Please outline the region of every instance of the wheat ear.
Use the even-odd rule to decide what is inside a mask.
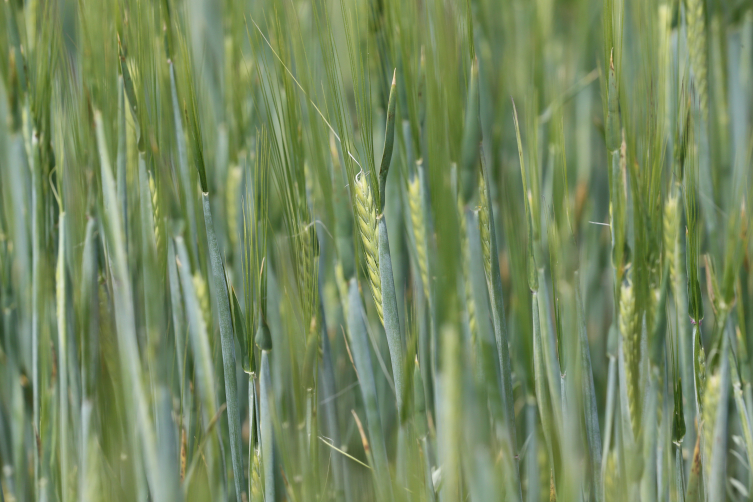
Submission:
[[[365,254],[370,286],[380,320],[383,324],[382,293],[378,255],[377,221],[376,208],[371,189],[362,170],[355,177],[357,220]]]

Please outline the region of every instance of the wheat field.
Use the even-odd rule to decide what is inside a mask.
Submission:
[[[748,207],[753,188],[753,2],[740,0],[2,0],[0,19],[0,502],[360,501],[744,502],[753,496],[753,283]]]

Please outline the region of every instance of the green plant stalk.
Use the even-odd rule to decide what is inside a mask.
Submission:
[[[675,478],[675,489],[677,497],[677,502],[685,502],[686,486],[685,482],[684,465],[685,464],[682,459],[682,447],[679,445],[675,445],[675,469],[676,473]]]
[[[118,307],[115,311],[118,343],[124,380],[127,388],[131,389],[131,402],[134,409],[141,440],[141,450],[145,461],[146,475],[155,500],[159,502],[165,500],[161,482],[161,473],[157,459],[155,436],[143,387],[141,362],[137,345],[131,287],[126,257],[124,239],[116,196],[115,186],[111,170],[102,121],[101,112],[95,111],[95,117],[97,144],[99,149],[104,211],[104,221],[109,253],[112,253],[110,265],[112,277],[114,302]]]
[[[207,443],[211,442],[213,438],[217,439],[220,451],[221,469],[225,471],[225,465],[222,459],[223,455],[222,446],[222,442],[218,439],[219,433],[215,434],[215,427],[226,408],[225,403],[219,407],[217,414],[208,421],[206,426],[202,433],[201,438],[196,444],[190,465],[187,470],[183,482],[183,487],[184,496],[188,496],[188,490],[191,485],[194,473],[200,462],[203,462],[208,471],[213,469],[214,462],[206,460],[204,453],[205,447],[208,448]],[[224,499],[226,488],[225,477],[222,475],[223,481],[217,484],[219,487],[221,495]],[[214,485],[214,479],[216,476],[209,474],[207,476],[209,485]],[[208,455],[214,458],[214,451],[210,450]]]
[[[541,328],[542,358],[549,388],[554,423],[560,438],[564,432],[561,428],[564,424],[563,411],[563,396],[561,390],[561,373],[557,351],[557,343],[555,329],[552,323],[551,306],[548,296],[549,289],[544,269],[539,267],[537,284],[542,285],[538,291],[538,298]]]
[[[463,394],[463,431],[462,438],[464,447],[460,451],[463,471],[467,473],[467,492],[470,499],[475,500],[491,500],[508,494],[500,491],[499,485],[505,486],[510,493],[504,500],[520,501],[515,498],[516,493],[515,482],[508,482],[512,466],[509,443],[503,435],[501,443],[501,454],[499,469],[495,464],[494,460],[485,441],[489,431],[486,422],[482,425],[473,422],[473,418],[483,415],[484,392],[482,387],[477,390],[472,383],[472,377],[467,372],[464,377]],[[470,456],[466,451],[474,451]]]
[[[623,165],[625,157],[624,132],[622,134],[619,99],[619,82],[614,63],[614,46],[610,53],[607,80],[607,103],[605,132],[608,164],[608,175],[610,210],[610,227],[612,244],[611,261],[613,269],[614,305],[617,310],[620,304],[620,289],[623,271],[623,256],[625,237],[627,225],[625,219],[627,204],[626,190]],[[617,47],[618,51],[621,51],[621,47]]]
[[[11,394],[11,403],[12,409],[10,413],[13,425],[13,429],[20,434],[25,434],[24,406],[22,392],[20,373],[16,372],[13,378]],[[9,486],[10,493],[17,497],[25,497],[27,492],[26,485],[25,472],[9,472],[5,471],[4,475]],[[12,459],[13,465],[23,465],[24,454],[25,454],[22,441],[17,440],[12,442]],[[53,420],[53,425],[50,429],[54,428],[54,417]]]
[[[315,431],[319,430],[318,417],[315,409],[316,405],[316,393],[314,388],[307,388],[306,394],[305,427],[301,430],[305,444],[305,451],[308,458],[313,459],[319,458],[319,446]],[[302,491],[303,495],[312,497],[319,493],[320,486],[317,477],[318,472],[315,469],[317,462],[310,462],[304,474],[304,488]]]
[[[628,394],[628,388],[629,384],[627,380],[626,361],[624,351],[622,338],[620,338],[618,348],[618,360],[620,403],[620,426],[622,433],[622,446],[624,458],[622,460],[625,465],[626,482],[629,500],[635,500],[639,495],[639,487],[637,482],[640,478],[639,463],[639,457],[637,439],[634,433],[631,417]]]
[[[478,306],[477,326],[478,330],[477,345],[477,364],[481,367],[480,376],[481,387],[479,391],[484,394],[483,402],[488,402],[494,426],[491,431],[498,439],[502,446],[503,464],[503,484],[506,488],[505,496],[507,500],[522,500],[520,481],[513,457],[509,435],[509,429],[505,427],[505,411],[503,407],[503,397],[501,371],[495,352],[496,347],[489,309],[488,288],[479,225],[479,212],[468,208],[462,216],[466,221],[468,254],[466,258],[469,262],[469,277],[465,279],[471,283],[472,296],[471,301]],[[482,464],[490,465],[482,460],[489,455],[489,451],[479,444],[473,447],[476,452],[474,470],[479,471],[480,476],[474,484],[481,485],[482,499],[487,500],[499,491],[499,485],[488,471],[482,468]],[[475,441],[483,443],[486,436],[477,431]],[[465,421],[470,424],[470,420]]]
[[[173,502],[179,502],[183,501],[182,492],[179,485],[180,481],[179,475],[178,458],[175,454],[178,450],[177,444],[175,443],[174,424],[172,417],[172,399],[168,389],[164,384],[159,384],[156,391],[157,401],[154,406],[157,408],[158,424],[158,441],[160,464],[164,474],[163,482],[165,493],[165,500]]]
[[[416,350],[419,363],[419,370],[423,387],[423,397],[426,417],[433,416],[434,410],[432,402],[429,398],[433,393],[432,350],[430,309],[424,287],[416,288],[416,298],[415,302],[416,306],[417,338],[417,346]],[[415,284],[420,280],[420,271],[413,269],[413,278]],[[432,456],[433,450],[427,450],[426,455],[429,462],[435,457]],[[427,443],[432,446],[431,439],[427,438]]]
[[[319,403],[323,410],[327,434],[336,446],[341,444],[340,428],[337,414],[336,397],[336,380],[332,360],[332,354],[325,316],[321,290],[321,278],[320,285],[319,301],[321,325],[321,364],[319,368],[319,376],[322,388],[324,400]],[[332,457],[335,486],[337,499],[351,500],[353,498],[350,485],[350,478],[344,458],[339,453],[336,457]],[[323,254],[320,254],[320,261],[324,260]],[[320,262],[320,270],[324,268]]]
[[[174,63],[170,60],[168,63],[170,79],[171,97],[173,116],[178,157],[179,176],[189,223],[190,243],[194,259],[198,260],[198,248],[197,239],[198,233],[195,212],[195,207],[194,190],[191,185],[191,180],[187,152],[187,148],[180,105],[177,90]]]
[[[620,149],[621,121],[619,103],[619,82],[614,63],[613,47],[610,54],[607,81],[607,100],[606,139],[606,147],[608,152],[614,152]]]
[[[586,433],[590,456],[591,464],[592,489],[597,502],[602,501],[604,495],[601,489],[601,469],[602,457],[597,404],[594,386],[590,352],[586,328],[586,322],[584,304],[579,283],[579,273],[576,271],[574,280],[576,285],[576,300],[578,317],[579,339],[581,354],[582,390]]]
[[[79,478],[79,501],[84,502],[91,499],[96,491],[96,485],[97,479],[92,471],[96,468],[95,457],[92,451],[94,436],[90,431],[91,417],[93,409],[98,355],[99,313],[98,276],[99,266],[95,236],[98,222],[95,218],[90,218],[86,227],[82,263],[81,303],[82,307],[81,317],[83,324],[81,343],[80,377],[82,384],[82,397],[80,413],[81,431]]]
[[[737,365],[735,363],[734,359],[730,359],[729,364],[731,373],[732,389],[732,393],[734,398],[740,424],[745,442],[748,465],[753,467],[753,435],[751,431],[751,422],[744,398],[742,385]],[[732,358],[732,353],[730,350],[727,357]]]
[[[264,478],[264,492],[266,501],[276,501],[274,473],[275,467],[274,435],[271,413],[271,404],[270,402],[273,391],[271,384],[271,380],[269,364],[269,350],[262,350],[260,384],[260,434],[262,459]]]
[[[348,314],[348,330],[350,345],[360,384],[367,420],[367,424],[370,440],[371,455],[373,459],[374,475],[374,480],[378,494],[387,501],[392,499],[392,485],[389,473],[389,469],[375,382],[373,372],[365,323],[365,317],[357,284],[355,279],[351,279],[349,287]]]
[[[462,141],[462,155],[460,176],[461,188],[461,198],[464,203],[468,202],[474,193],[477,179],[476,170],[480,152],[480,144],[482,137],[479,108],[480,101],[479,96],[479,66],[478,59],[474,58],[471,64],[471,71],[467,99]]]
[[[679,336],[679,360],[682,379],[682,392],[685,397],[684,412],[687,442],[691,445],[695,445],[695,420],[697,409],[697,401],[695,391],[694,350],[694,340],[692,336]],[[684,262],[682,247],[678,241],[674,258],[676,274],[672,281],[672,287],[675,303],[677,333],[688,333],[689,316]],[[692,463],[692,451],[688,451],[689,460],[688,464]]]
[[[118,100],[117,133],[118,137],[116,164],[116,190],[121,213],[122,223],[122,227],[124,230],[126,247],[128,242],[127,182],[126,176],[127,148],[127,133],[125,107],[125,98],[123,77],[121,74],[118,78],[117,90]]]
[[[553,483],[556,485],[555,456],[555,443],[557,439],[555,424],[553,422],[551,397],[549,391],[543,352],[542,345],[542,337],[539,310],[539,305],[538,290],[532,290],[532,297],[533,333],[533,350],[535,393],[540,416],[549,459],[550,472]]]
[[[241,348],[241,352],[244,356],[243,367],[244,372],[248,375],[248,422],[249,426],[248,481],[248,490],[247,495],[251,498],[254,469],[253,456],[258,436],[255,431],[259,423],[255,420],[256,408],[256,380],[254,358],[254,343],[252,338],[246,334],[251,329],[246,327],[242,310],[234,289],[231,290],[233,311],[234,329],[235,333]],[[253,294],[254,298],[248,300],[247,305],[254,309],[253,302],[258,301],[257,295]],[[254,286],[249,287],[247,282],[246,284],[249,290]],[[253,325],[252,321],[249,325]],[[250,343],[250,347],[246,345]]]
[[[642,425],[643,429],[641,433],[643,441],[643,471],[640,483],[640,487],[641,501],[651,502],[656,500],[657,482],[657,425],[656,421],[657,413],[657,384],[655,375],[651,375],[645,389]]]
[[[80,502],[85,502],[93,499],[96,492],[97,485],[97,481],[90,471],[96,470],[96,466],[93,462],[95,456],[92,452],[94,438],[90,429],[91,425],[91,417],[93,409],[92,401],[86,399],[82,401],[81,412],[81,453],[79,483],[78,489]]]
[[[616,358],[613,354],[609,354],[609,361],[607,375],[607,397],[605,411],[605,430],[603,447],[602,452],[602,463],[600,469],[601,475],[599,479],[600,485],[599,489],[601,492],[601,500],[606,500],[606,489],[605,485],[606,465],[609,454],[613,429],[614,421],[615,397],[617,389],[617,362]]]
[[[195,449],[191,466],[187,472],[183,484],[184,491],[188,486],[197,460],[197,455],[201,455],[202,460],[206,463],[210,484],[216,480],[217,451],[222,456],[222,444],[219,430],[214,431],[214,425],[223,410],[218,408],[218,401],[214,385],[215,379],[215,369],[205,320],[200,306],[191,271],[187,250],[182,237],[178,236],[173,239],[177,254],[176,260],[178,273],[180,277],[188,322],[188,329],[194,361],[194,380],[197,384],[199,399],[202,411],[201,420],[204,426],[204,434],[212,436],[201,438],[201,446]],[[206,456],[200,452],[208,441]],[[224,461],[222,465],[224,471]]]
[[[436,502],[436,496],[432,476],[432,464],[430,446],[428,440],[428,423],[426,413],[426,404],[423,379],[421,369],[417,358],[414,365],[413,378],[413,390],[414,420],[415,432],[420,442],[420,449],[419,454],[423,460],[424,479],[426,498],[428,502]]]
[[[468,208],[462,216],[465,220],[468,231],[467,238],[469,273],[467,280],[470,284],[472,293],[472,300],[478,307],[478,316],[477,325],[478,331],[476,353],[476,365],[480,371],[480,380],[486,384],[486,395],[495,425],[501,428],[505,422],[505,412],[503,408],[501,374],[499,359],[496,355],[496,347],[489,309],[488,289],[484,267],[483,253],[480,238],[478,212]]]
[[[257,433],[258,423],[256,419],[257,410],[256,383],[256,378],[254,373],[248,373],[248,386],[249,416],[248,414],[249,426],[248,479],[248,499],[252,501],[253,485],[253,476],[254,466],[253,457],[256,450],[256,444],[259,437]]]
[[[99,265],[98,249],[96,237],[98,223],[96,218],[90,217],[87,223],[84,241],[81,272],[83,279],[81,283],[80,295],[82,308],[81,315],[83,326],[81,342],[81,368],[80,377],[82,384],[82,395],[84,400],[90,398],[94,393],[96,378],[96,363],[99,349],[97,338],[100,330],[99,321],[99,285],[98,281]]]
[[[155,280],[158,276],[155,265],[157,251],[155,238],[153,212],[146,168],[145,152],[138,152],[138,182],[139,190],[142,262],[141,267],[143,286],[144,309],[146,340],[148,346],[146,363],[150,381],[150,387],[153,393],[156,389],[154,376],[152,355],[158,338],[157,334],[160,330],[157,319],[160,315],[161,309],[161,296],[159,290],[155,286]],[[152,400],[156,402],[156,396],[152,396]]]
[[[319,350],[318,329],[313,330],[307,333],[306,349],[302,369],[303,409],[301,415],[303,419],[299,421],[298,438],[300,451],[305,452],[309,459],[318,459],[318,441],[316,433],[312,434],[312,427],[315,432],[318,427],[315,406],[315,382],[317,378],[319,362],[318,357]],[[315,462],[310,462],[303,470],[302,496],[306,498],[314,496],[317,491],[317,480],[314,472]],[[316,322],[314,317],[312,323]]]
[[[167,259],[168,277],[170,289],[170,298],[176,354],[178,369],[180,393],[182,405],[185,405],[186,398],[185,389],[185,365],[186,351],[184,317],[183,301],[181,297],[180,281],[177,269],[176,258],[176,251],[173,239],[168,239],[168,254]],[[188,412],[184,408],[185,418],[187,420]]]
[[[718,373],[711,378],[719,378],[718,395],[714,396],[717,401],[718,405],[709,410],[715,414],[714,425],[710,435],[712,440],[709,446],[711,451],[710,459],[711,463],[707,488],[708,502],[722,502],[726,499],[727,467],[726,469],[727,457],[728,415],[728,394],[730,387],[730,378],[729,359],[727,355],[729,338],[725,337],[723,344],[721,358],[721,367],[717,369]]]
[[[700,488],[701,470],[702,466],[700,448],[701,434],[698,434],[696,441],[692,459],[690,472],[686,490],[685,499],[689,502],[700,502],[702,494]]]
[[[437,388],[437,404],[440,411],[437,431],[439,455],[439,460],[442,466],[442,486],[439,493],[441,502],[447,502],[461,499],[462,495],[461,471],[462,449],[460,444],[463,421],[463,386],[460,361],[464,358],[459,333],[451,327],[444,326],[441,332],[442,359]]]
[[[421,452],[424,462],[424,476],[426,487],[426,497],[428,502],[436,502],[436,494],[432,474],[432,465],[430,455],[430,449],[431,447],[428,436],[424,436],[421,440]]]
[[[186,314],[188,319],[188,330],[192,347],[194,366],[195,380],[198,384],[199,393],[201,397],[205,425],[217,414],[217,399],[214,384],[214,368],[206,324],[200,308],[190,269],[186,247],[183,238],[178,235],[175,240],[177,270],[181,281]]]
[[[202,198],[206,231],[219,321],[222,350],[227,412],[230,436],[231,455],[232,459],[236,497],[240,500],[242,472],[240,425],[237,394],[235,345],[232,323],[232,316],[229,303],[229,299],[223,264],[213,224],[208,193],[203,191]]]
[[[540,476],[540,469],[538,455],[538,423],[536,414],[537,404],[535,397],[528,396],[526,406],[526,434],[530,437],[528,446],[529,452],[526,456],[526,476],[528,484],[526,492],[526,502],[540,502],[541,498],[540,491],[541,487],[539,482]]]
[[[37,294],[39,290],[40,244],[39,206],[40,194],[37,187],[39,177],[33,168],[33,158],[25,157],[24,153],[25,145],[21,130],[19,90],[12,85],[18,83],[18,72],[11,72],[11,85],[9,103],[12,109],[10,115],[9,134],[3,138],[7,151],[7,157],[3,154],[3,162],[7,162],[7,166],[18,166],[9,170],[3,166],[3,174],[8,173],[8,181],[2,180],[9,187],[27,187],[27,177],[24,168],[28,165],[31,177],[31,212],[32,240],[31,253],[29,249],[26,209],[28,205],[26,190],[12,189],[2,194],[12,201],[13,212],[12,241],[15,251],[17,264],[24,273],[21,284],[32,293],[30,299],[25,292],[21,296],[26,311],[30,309],[31,321],[31,370],[33,410],[32,434],[37,438],[40,430],[40,412],[39,330],[40,304]],[[23,402],[20,398],[21,391],[18,378],[20,376],[15,358],[7,362],[7,379],[13,410],[23,410]],[[15,476],[3,474],[6,480],[8,493],[21,499],[27,496],[22,476],[26,473],[16,470]],[[32,452],[34,475],[33,495],[39,497],[43,488],[39,482],[41,472],[39,449],[34,448]],[[12,441],[4,450],[9,460],[14,465],[23,459],[23,443],[19,441]],[[22,416],[12,416],[13,423],[21,425],[19,434],[23,434],[27,418]],[[3,315],[3,326],[10,334],[9,308]],[[16,18],[8,17],[9,29]],[[6,4],[7,12],[11,14],[13,6]],[[11,50],[11,57],[15,54],[18,48]],[[8,251],[5,243],[4,252]],[[25,272],[30,269],[32,274]]]
[[[504,308],[503,293],[498,256],[499,256],[496,238],[496,230],[493,212],[490,207],[489,214],[489,236],[492,260],[490,298],[491,296],[492,315],[500,367],[502,383],[502,401],[505,412],[505,418],[508,429],[508,435],[513,453],[515,457],[514,466],[516,479],[519,479],[518,468],[515,419],[512,386],[512,367],[510,361],[508,336]],[[491,181],[489,172],[485,164],[483,155],[481,155],[481,165],[486,187],[486,201],[491,200],[490,185]],[[520,494],[520,486],[517,490]]]
[[[65,212],[61,211],[59,215],[59,230],[58,253],[56,272],[56,290],[57,308],[59,383],[60,387],[59,430],[60,452],[61,492],[63,502],[68,501],[68,468],[69,458],[68,439],[69,435],[68,420],[68,372],[67,311],[66,298],[67,294],[66,287],[66,250]]]
[[[40,263],[42,231],[43,222],[42,217],[42,181],[39,171],[40,167],[38,160],[37,148],[33,148],[34,155],[30,159],[31,163],[30,167],[32,184],[31,203],[32,231],[32,289],[31,293],[32,315],[32,369],[33,403],[33,429],[35,436],[41,436],[40,404],[41,400],[39,380],[41,376],[39,368],[41,289]],[[41,461],[38,448],[33,448],[34,461],[35,493],[39,497],[43,489],[40,485],[41,469]],[[18,149],[23,148],[18,143]]]

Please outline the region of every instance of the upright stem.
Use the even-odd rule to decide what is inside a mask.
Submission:
[[[60,404],[59,417],[60,453],[61,494],[63,502],[68,502],[68,488],[67,484],[68,474],[68,437],[70,432],[67,426],[68,412],[68,396],[67,327],[66,304],[65,238],[65,212],[61,212],[59,216],[59,233],[58,256],[56,275],[56,285],[59,369],[58,377],[60,384]]]
[[[249,423],[249,441],[248,464],[248,499],[249,501],[253,500],[252,495],[253,469],[254,471],[253,456],[255,449],[257,421],[255,419],[256,400],[255,375],[254,373],[248,373],[248,401],[249,413],[248,417]]]
[[[264,482],[264,494],[266,502],[275,502],[275,490],[274,473],[275,465],[273,437],[273,428],[270,407],[270,396],[272,391],[269,364],[269,351],[262,349],[260,388],[260,433]]]

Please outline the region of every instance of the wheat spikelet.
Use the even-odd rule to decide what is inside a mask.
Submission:
[[[204,319],[207,330],[210,330],[211,324],[211,315],[208,291],[206,281],[198,272],[193,274],[192,280],[202,315]]]
[[[700,339],[700,334],[697,327],[694,327],[693,335],[694,351],[694,365],[696,381],[697,403],[699,408],[699,412],[702,413],[705,408],[706,399],[705,398],[705,393],[707,385],[706,370],[706,358],[704,349]]]
[[[638,432],[639,400],[639,378],[640,344],[638,329],[639,325],[637,313],[635,307],[635,301],[632,283],[628,281],[622,285],[620,299],[619,326],[623,341],[625,364],[625,371],[627,383],[628,404],[633,431],[636,436]]]
[[[488,282],[491,277],[491,256],[489,218],[489,207],[486,192],[485,180],[482,173],[479,178],[479,195],[480,199],[479,210],[479,228],[483,254],[484,264],[484,268],[487,280]]]
[[[663,240],[664,254],[668,268],[669,266],[670,283],[675,285],[677,277],[676,250],[677,246],[679,225],[678,218],[678,199],[676,195],[670,195],[667,200],[664,207],[663,224]]]
[[[472,294],[470,274],[470,252],[467,233],[466,221],[462,203],[460,197],[458,197],[458,218],[461,243],[462,263],[462,268],[465,287],[466,307],[468,317],[469,329],[472,341],[475,345],[476,328],[475,305]]]
[[[305,224],[301,221],[299,233],[301,256],[297,257],[301,264],[298,268],[298,284],[302,289],[301,294],[303,314],[309,319],[315,316],[316,308],[316,297],[318,290],[318,286],[317,282],[318,276],[317,243],[315,242],[316,236],[314,229],[313,224]]]
[[[699,105],[705,121],[708,116],[707,65],[704,0],[687,0],[687,35],[689,56],[695,79],[696,88],[698,95]]]
[[[153,217],[153,225],[156,248],[158,251],[161,247],[160,216],[160,210],[158,193],[154,179],[154,178],[150,173],[149,178],[149,187],[151,198]]]
[[[713,452],[713,438],[717,408],[719,405],[721,373],[717,372],[706,380],[706,384],[704,390],[704,405],[701,413],[702,421],[701,419],[702,448],[702,464],[705,466],[710,466]]]
[[[645,317],[646,321],[647,333],[651,336],[655,327],[657,318],[657,307],[660,300],[661,291],[660,287],[650,287],[649,290],[648,300],[646,303],[646,310]]]
[[[180,479],[182,482],[185,478],[186,469],[187,451],[187,437],[185,428],[181,428],[180,448],[179,459]]]
[[[251,486],[251,501],[262,500],[262,494],[260,489],[262,485],[262,481],[260,475],[260,463],[258,454],[253,454],[253,464],[251,470],[252,474],[251,475],[252,479]]]
[[[231,250],[236,248],[238,241],[238,201],[239,187],[241,182],[242,172],[240,166],[233,166],[228,173],[226,191],[226,213],[228,229],[228,238],[231,245]]]
[[[380,320],[383,324],[381,281],[379,269],[378,252],[377,219],[375,202],[363,171],[360,171],[355,179],[357,216],[357,220],[366,258],[367,269],[372,293]]]
[[[416,175],[409,181],[408,186],[409,203],[414,237],[416,247],[418,266],[425,294],[428,296],[428,270],[425,222],[423,211],[421,186],[419,177]]]

